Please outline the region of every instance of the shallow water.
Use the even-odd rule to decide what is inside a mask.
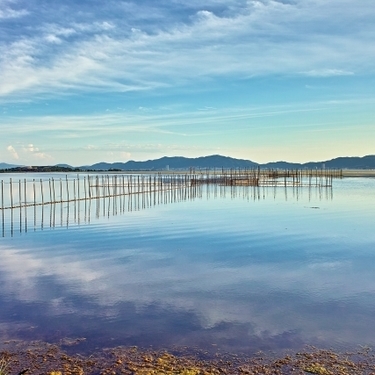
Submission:
[[[178,193],[155,196],[139,195],[76,203],[66,203],[4,212],[0,240],[0,338],[40,339],[54,343],[65,338],[87,338],[80,345],[83,349],[119,345],[153,346],[167,348],[187,345],[201,348],[234,352],[266,350],[297,349],[306,344],[337,348],[375,344],[375,229],[375,180],[358,178],[335,180],[332,189],[299,188],[205,187],[193,194]]]

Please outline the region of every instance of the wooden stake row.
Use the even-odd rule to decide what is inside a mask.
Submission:
[[[215,170],[197,171],[191,170],[187,172],[171,173],[155,173],[92,175],[78,175],[73,178],[64,177],[57,180],[53,178],[34,180],[19,179],[16,183],[11,177],[8,182],[1,181],[1,210],[13,208],[67,202],[78,200],[85,200],[150,192],[173,190],[183,187],[192,187],[204,184],[215,184],[225,186],[323,186],[332,186],[333,178],[342,178],[342,170],[264,170],[258,169],[236,170]]]

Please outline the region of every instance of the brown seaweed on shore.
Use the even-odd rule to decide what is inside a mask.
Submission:
[[[272,354],[258,353],[254,355],[219,354],[211,355],[206,352],[195,350],[193,354],[189,348],[168,351],[150,350],[145,350],[135,347],[117,347],[98,351],[89,355],[74,354],[70,356],[59,346],[41,342],[24,343],[14,342],[3,344],[0,353],[0,358],[7,367],[0,374],[6,375],[36,374],[41,375],[113,375],[117,374],[132,375],[215,375],[292,374],[345,375],[375,375],[375,357],[369,348],[362,349],[356,352],[344,353],[337,353],[331,350],[321,350],[314,348],[309,348],[304,351],[276,357]]]

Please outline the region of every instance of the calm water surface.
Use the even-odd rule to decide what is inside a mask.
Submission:
[[[51,205],[23,212],[7,210],[3,216],[3,235],[0,239],[0,338],[38,339],[53,342],[66,338],[85,337],[82,349],[119,345],[167,347],[186,345],[233,352],[286,349],[297,349],[306,344],[337,348],[375,344],[375,179],[346,179],[334,181],[333,190],[268,188],[256,191],[252,188],[204,188],[197,196],[149,198],[142,197],[74,204]]]

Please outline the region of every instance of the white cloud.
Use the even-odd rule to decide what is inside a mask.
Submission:
[[[166,13],[157,15],[161,19],[149,32],[146,20],[130,26],[137,19],[132,11],[123,26],[118,19],[97,20],[85,23],[74,18],[66,24],[46,23],[35,26],[31,35],[22,35],[0,45],[0,96],[10,98],[14,95],[30,98],[34,94],[63,95],[79,91],[105,91],[124,92],[169,87],[198,81],[210,77],[228,77],[245,78],[261,75],[285,74],[318,77],[341,76],[372,72],[375,51],[369,47],[375,34],[375,26],[372,21],[375,16],[375,9],[365,1],[356,2],[333,0],[327,3],[321,0],[299,1],[288,4],[270,0],[265,2],[255,1],[228,4],[228,12],[220,14],[210,8],[217,6],[224,7],[224,2],[205,1],[192,17],[170,20]],[[352,25],[350,29],[344,28],[345,23]],[[71,38],[68,43],[63,43],[64,39]]]
[[[76,32],[76,30],[74,28],[70,27],[65,27],[55,24],[45,24],[41,29],[42,31],[47,33],[48,34],[55,34],[53,35],[68,37],[75,34]]]
[[[32,144],[30,144],[26,146],[25,149],[26,152],[39,152],[39,149],[33,146],[35,145]]]
[[[86,150],[95,150],[98,148],[96,146],[92,145],[88,145],[83,148]]]
[[[375,14],[374,7],[366,1],[351,2],[334,0],[326,3],[320,0],[300,1],[288,4],[270,0],[266,2],[250,1],[236,8],[236,12],[221,16],[204,8],[217,2],[203,3],[201,8],[189,22],[180,20],[161,25],[151,33],[143,31],[141,27],[135,27],[136,32],[130,32],[130,28],[118,28],[115,20],[99,20],[91,23],[73,22],[69,25],[46,24],[40,27],[41,33],[30,37],[20,36],[18,40],[0,47],[4,52],[0,62],[0,95],[6,96],[16,93],[49,93],[53,95],[73,90],[110,90],[117,91],[142,90],[181,84],[207,76],[229,76],[246,77],[269,74],[304,74],[321,77],[345,75],[374,70],[375,51],[367,46],[372,44],[375,27],[371,19]],[[61,38],[75,35],[75,40],[68,44],[60,43]],[[347,30],[343,24],[362,25]],[[51,48],[43,41],[50,41]]]
[[[47,42],[58,44],[62,43],[62,40],[55,35],[51,34],[47,34],[45,38]]]
[[[110,22],[105,21],[103,22],[97,24],[97,25],[99,29],[106,30],[111,30],[115,28],[114,24],[113,24]]]
[[[16,10],[11,8],[7,6],[7,3],[11,3],[11,1],[3,1],[1,2],[0,3],[0,20],[2,19],[6,19],[19,18],[29,14],[29,12],[25,9]]]
[[[121,160],[127,160],[131,158],[132,154],[129,152],[120,152],[120,156]]]
[[[321,69],[319,70],[312,70],[305,73],[306,75],[314,77],[321,77],[340,76],[345,76],[352,75],[355,73],[348,71],[346,71],[338,69]]]
[[[72,28],[77,32],[81,32],[88,33],[86,32],[94,33],[102,31],[106,31],[111,30],[115,28],[115,26],[112,22],[104,21],[103,22],[85,23],[74,23],[72,24]]]
[[[30,164],[33,162],[49,162],[53,160],[51,156],[44,152],[40,151],[38,147],[34,146],[34,144],[28,144],[28,145],[22,147],[23,154],[22,152],[22,159],[26,161],[26,163]]]
[[[18,160],[19,158],[19,156],[17,152],[13,146],[11,145],[10,144],[7,148],[7,150],[10,154],[13,159]]]

